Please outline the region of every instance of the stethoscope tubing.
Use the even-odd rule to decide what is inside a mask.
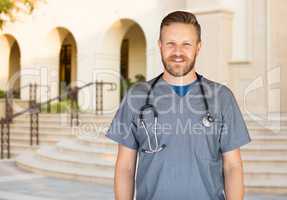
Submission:
[[[139,118],[142,126],[143,126],[148,142],[149,150],[143,149],[142,148],[142,152],[149,153],[156,153],[162,150],[167,146],[164,144],[159,147],[157,133],[158,113],[156,109],[153,104],[150,104],[150,97],[149,99],[152,90],[156,84],[163,74],[162,72],[160,75],[156,77],[155,81],[152,84],[147,94],[145,105],[141,106]],[[205,105],[206,114],[202,119],[202,124],[206,127],[210,127],[215,120],[214,119],[214,118],[209,111],[209,108],[204,89],[202,84],[201,77],[196,73],[197,78],[199,82],[200,90],[203,97],[204,107]],[[152,148],[151,141],[151,139],[145,123],[143,117],[143,111],[149,108],[151,108],[153,112],[154,118],[154,130],[155,148]]]

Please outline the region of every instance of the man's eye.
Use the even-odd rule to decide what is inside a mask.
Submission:
[[[184,43],[184,46],[192,46],[192,44],[190,43]]]

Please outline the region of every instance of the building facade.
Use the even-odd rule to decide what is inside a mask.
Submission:
[[[202,27],[202,37],[203,45],[196,66],[197,70],[208,78],[228,85],[234,93],[243,112],[252,116],[274,116],[287,111],[287,80],[283,78],[287,62],[286,52],[287,28],[280,24],[287,12],[287,2],[283,0],[160,0],[133,1],[129,0],[116,1],[112,0],[101,2],[90,0],[81,1],[71,0],[49,0],[44,3],[40,3],[32,15],[22,17],[15,22],[6,24],[0,34],[0,89],[6,90],[9,85],[14,88],[20,99],[25,100],[29,98],[26,85],[32,82],[40,84],[44,87],[39,94],[43,100],[59,95],[65,86],[73,84],[81,85],[98,80],[114,82],[119,86],[121,78],[135,80],[136,75],[141,74],[148,80],[160,73],[163,68],[157,43],[160,23],[163,17],[168,13],[175,10],[185,10],[193,12],[197,17]],[[118,107],[120,100],[120,89],[111,91],[106,87],[104,94],[104,113],[113,113]],[[90,111],[95,109],[94,92],[95,88],[91,87],[81,91],[79,97],[80,106],[84,110]],[[45,92],[44,86],[49,85],[50,93]]]

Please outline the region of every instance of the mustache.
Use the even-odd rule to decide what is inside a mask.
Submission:
[[[169,56],[168,59],[169,60],[180,59],[187,60],[187,57],[183,55],[179,56],[175,55],[171,55],[173,56]]]

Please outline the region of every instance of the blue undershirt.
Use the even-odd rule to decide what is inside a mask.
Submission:
[[[186,85],[171,85],[172,89],[173,88],[177,95],[182,96],[184,96],[191,88],[191,84],[192,86],[193,82],[191,83]]]
[[[188,84],[184,85],[174,85],[170,84],[170,85],[176,93],[178,96],[182,96],[186,95],[191,88],[191,87],[194,83],[198,81],[198,79],[195,79],[195,80]],[[199,74],[198,76],[201,78],[203,76]]]

